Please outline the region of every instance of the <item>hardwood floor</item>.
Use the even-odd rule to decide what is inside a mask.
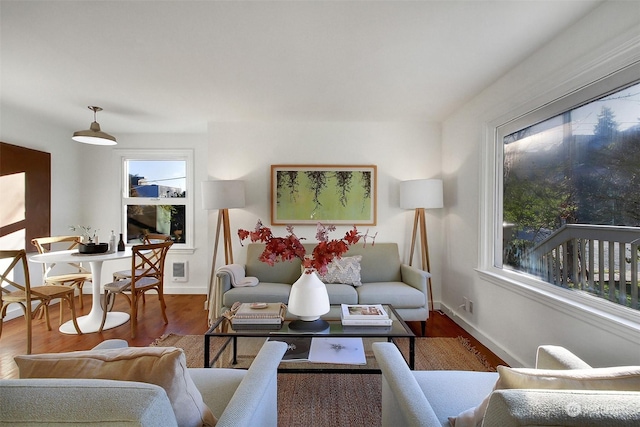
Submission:
[[[105,339],[119,338],[127,340],[131,346],[147,346],[163,334],[174,333],[183,335],[194,334],[203,334],[207,329],[207,312],[203,309],[206,295],[165,295],[169,323],[164,326],[157,298],[152,294],[148,294],[146,304],[141,304],[139,312],[136,339],[130,339],[130,324],[126,323],[116,328],[98,333],[92,333],[80,335],[65,335],[56,330],[59,322],[59,311],[56,304],[50,311],[52,331],[47,331],[45,319],[34,319],[32,326],[33,334],[32,353],[52,353],[90,349]],[[26,353],[26,328],[24,318],[19,317],[4,323],[0,340],[0,378],[17,378],[18,373],[12,357]],[[432,312],[427,323],[426,336],[435,337],[452,337],[463,336],[469,339],[472,345],[494,366],[505,363],[483,346],[445,315],[438,312]],[[77,310],[79,315],[87,314],[91,306],[91,295],[83,295],[84,308]],[[116,301],[115,311],[129,311],[125,298],[120,297]],[[416,335],[421,336],[421,327],[419,322],[408,322]],[[65,320],[69,320],[68,309]]]

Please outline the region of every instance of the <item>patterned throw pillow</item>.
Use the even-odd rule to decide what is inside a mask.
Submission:
[[[361,267],[360,262],[362,258],[361,254],[356,256],[344,257],[339,259],[335,259],[327,265],[328,271],[324,276],[320,276],[320,279],[325,283],[332,283],[349,284],[356,287],[361,285]]]

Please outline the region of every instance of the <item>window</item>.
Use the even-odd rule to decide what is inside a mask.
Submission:
[[[150,150],[148,151],[124,152],[122,156],[122,207],[125,236],[125,242],[132,244],[139,243],[146,233],[157,233],[170,235],[175,244],[192,247],[193,226],[192,187],[192,155],[190,151],[176,151]]]
[[[640,85],[637,64],[497,128],[497,154],[501,159],[497,189],[501,217],[495,228],[494,267],[522,273],[556,286],[580,292],[640,311],[639,285],[640,253]]]

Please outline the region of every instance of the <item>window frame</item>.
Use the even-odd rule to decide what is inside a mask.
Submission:
[[[521,110],[512,117],[504,116],[485,124],[481,171],[482,185],[480,191],[480,227],[478,274],[487,281],[522,294],[563,311],[570,312],[579,317],[584,317],[584,312],[597,313],[609,318],[614,318],[624,325],[639,329],[640,321],[640,312],[584,292],[561,288],[526,273],[502,268],[503,216],[503,136],[561,114],[566,111],[580,106],[625,87],[640,82],[640,60],[637,60],[579,86],[571,88],[571,81],[554,89],[560,90],[564,87],[566,92],[558,96],[547,94],[547,100],[541,97],[522,106]]]
[[[127,205],[185,205],[185,220],[186,232],[184,236],[186,243],[175,243],[170,250],[174,252],[182,250],[193,251],[195,234],[194,233],[195,222],[194,217],[194,157],[192,149],[118,149],[120,173],[120,213],[121,229],[126,234],[122,237],[127,241]],[[171,161],[182,160],[186,162],[185,197],[171,198],[129,197],[129,179],[126,165],[127,161],[162,161],[160,160]]]

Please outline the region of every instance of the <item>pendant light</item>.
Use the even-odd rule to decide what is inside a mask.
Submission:
[[[99,123],[96,120],[96,115],[98,111],[102,111],[102,108],[97,106],[88,106],[88,108],[94,112],[94,120],[91,124],[89,130],[76,131],[73,135],[72,139],[78,142],[96,145],[117,145],[116,138],[113,136],[101,131]]]

